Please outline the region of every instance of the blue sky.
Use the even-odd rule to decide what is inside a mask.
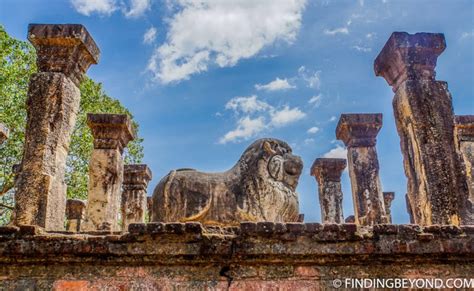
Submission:
[[[316,182],[309,174],[309,168],[316,157],[345,155],[343,145],[335,139],[335,127],[341,113],[384,113],[384,123],[377,142],[381,179],[384,191],[396,191],[396,197],[392,207],[394,223],[408,223],[404,198],[406,186],[398,137],[395,126],[391,102],[393,94],[385,80],[374,76],[373,61],[393,31],[422,32],[440,32],[445,34],[448,49],[438,59],[437,78],[448,82],[456,114],[474,114],[474,1],[405,0],[349,1],[259,0],[212,1],[118,0],[0,0],[0,23],[16,38],[25,39],[28,23],[80,23],[85,25],[101,49],[101,61],[87,72],[93,79],[103,83],[106,92],[127,106],[141,125],[140,134],[145,140],[145,161],[152,170],[154,178],[149,187],[150,194],[161,177],[173,168],[190,167],[206,171],[222,171],[231,167],[250,143],[259,137],[275,137],[287,141],[306,164],[298,188],[300,196],[300,212],[305,214],[305,221],[321,221]],[[354,214],[347,170],[343,175],[344,215]]]

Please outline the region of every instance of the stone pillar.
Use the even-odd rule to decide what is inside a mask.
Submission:
[[[474,115],[465,115],[463,116],[455,116],[455,137],[457,148],[464,161],[465,171],[469,188],[469,195],[467,201],[464,201],[467,211],[463,212],[461,219],[462,224],[469,225],[474,224]]]
[[[402,151],[404,158],[404,166],[408,181],[408,187],[407,192],[416,224],[424,225],[439,224],[449,224],[460,225],[460,215],[466,212],[465,202],[468,196],[468,188],[460,155],[456,151],[453,132],[454,124],[454,118],[451,95],[448,90],[446,82],[435,80],[435,69],[437,58],[445,49],[445,40],[443,34],[428,33],[418,33],[413,35],[403,32],[394,32],[376,59],[374,65],[375,75],[384,77],[395,93],[393,101],[394,113]]]
[[[345,159],[323,158],[317,158],[314,162],[311,168],[311,175],[314,176],[318,183],[319,199],[321,210],[321,219],[322,223],[344,223],[342,203],[343,195],[341,185],[341,176],[343,171],[346,167],[347,163]]]
[[[147,211],[149,220],[147,221],[151,221],[153,205],[153,201],[151,196],[147,196]]]
[[[387,218],[389,223],[392,223],[391,208],[392,201],[393,201],[395,197],[395,193],[393,192],[383,192],[384,206],[385,206],[386,214]]]
[[[9,131],[7,127],[2,123],[0,123],[0,145],[4,143],[3,142],[7,139],[8,139],[9,135]]]
[[[405,197],[405,199],[407,211],[409,215],[409,218],[410,224],[415,224],[414,216],[413,211],[411,207],[412,203],[410,202],[408,194],[406,192]]]
[[[347,148],[348,154],[348,163],[351,182],[354,205],[354,215],[357,224],[364,225],[370,225],[384,223],[388,223],[383,198],[379,176],[379,167],[376,149],[376,137],[382,125],[382,114],[342,114],[336,130],[336,137],[344,142]]]
[[[79,83],[89,66],[98,62],[99,49],[83,25],[55,25],[33,24],[28,26],[28,39],[36,49],[38,73],[32,75],[30,79],[27,103],[27,120],[21,172],[19,176],[15,196],[16,202],[14,223],[18,225],[37,225],[50,230],[63,230],[64,226],[66,202],[66,186],[64,180],[66,160],[71,136],[76,120],[76,116],[79,109],[80,97]]]
[[[94,140],[94,146],[89,165],[89,174],[88,197],[86,212],[86,217],[81,230],[88,231],[105,230],[120,231],[119,222],[123,176],[123,150],[129,141],[133,140],[134,136],[129,116],[121,114],[88,114],[87,119],[88,125],[91,129]]]
[[[123,230],[127,230],[130,223],[144,223],[147,212],[147,186],[152,177],[151,171],[146,165],[140,164],[134,164],[132,165],[125,165],[124,170],[124,177],[121,208],[122,218],[122,224]]]
[[[84,218],[84,213],[86,205],[86,204],[83,200],[73,199],[68,199],[66,205],[66,230],[68,231],[75,232],[79,232],[81,228],[81,223]]]

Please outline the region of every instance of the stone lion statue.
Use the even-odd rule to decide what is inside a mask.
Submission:
[[[161,180],[154,190],[152,201],[151,221],[170,222],[177,222],[196,221],[207,224],[228,225],[235,225],[242,221],[297,222],[299,212],[298,195],[295,191],[303,166],[301,158],[292,154],[292,150],[287,143],[276,139],[265,138],[257,140],[246,149],[237,163],[230,170],[220,173],[205,173],[190,169],[173,170]]]

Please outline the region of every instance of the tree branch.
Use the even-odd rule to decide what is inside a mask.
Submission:
[[[11,210],[15,209],[13,207],[2,203],[0,203],[0,207],[3,207]]]

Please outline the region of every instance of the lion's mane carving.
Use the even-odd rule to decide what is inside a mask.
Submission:
[[[208,224],[215,224],[230,225],[237,224],[241,221],[263,221],[286,222],[297,221],[299,212],[298,201],[298,196],[295,191],[303,165],[301,158],[292,154],[292,149],[283,141],[268,138],[257,140],[247,148],[235,166],[226,172],[218,173],[205,173],[190,169],[173,170],[161,180],[154,190],[153,196],[152,221],[170,222],[175,221],[197,221]]]

